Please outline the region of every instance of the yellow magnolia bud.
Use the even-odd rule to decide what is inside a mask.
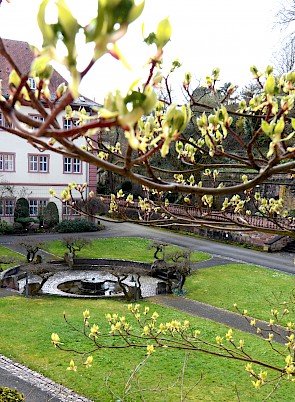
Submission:
[[[77,366],[75,366],[75,364],[73,360],[71,360],[70,363],[69,367],[67,367],[67,370],[72,371],[76,371],[77,370]]]
[[[161,71],[157,71],[157,72],[153,77],[153,82],[154,84],[158,84],[162,81],[163,77],[162,73]]]
[[[85,362],[84,361],[84,366],[85,364],[87,368],[90,367],[91,367],[93,361],[93,357],[92,356],[88,356]]]
[[[275,92],[276,85],[275,78],[272,74],[270,74],[267,79],[265,84],[264,89],[265,93],[269,95],[273,95]]]
[[[51,344],[52,342],[55,346],[56,345],[60,343],[60,338],[57,333],[52,333],[51,338]]]
[[[18,87],[21,81],[21,78],[20,77],[15,70],[12,70],[9,76],[9,84],[13,85],[16,89]]]
[[[148,345],[147,348],[147,354],[149,355],[155,352],[154,346],[152,345]]]
[[[171,25],[169,21],[169,18],[166,18],[159,22],[156,33],[156,42],[158,49],[162,49],[170,40],[172,29]]]
[[[259,73],[257,68],[256,66],[252,66],[251,65],[250,70],[254,78],[256,78],[256,79],[260,77],[261,74]]]

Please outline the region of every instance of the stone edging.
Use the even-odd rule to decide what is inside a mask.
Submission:
[[[43,376],[43,375],[32,370],[0,354],[0,368],[7,371],[12,375],[17,377],[30,384],[33,386],[38,388],[44,392],[51,394],[51,396],[56,398],[63,402],[93,402],[93,401],[85,397],[79,395],[70,389],[58,384],[52,380]]]

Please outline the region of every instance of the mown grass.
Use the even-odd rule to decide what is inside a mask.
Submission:
[[[87,350],[79,334],[68,327],[62,319],[64,310],[74,324],[82,324],[82,313],[86,308],[90,309],[91,315],[104,331],[108,331],[104,318],[107,312],[117,312],[122,315],[127,315],[126,303],[109,300],[83,300],[54,298],[26,299],[18,297],[0,299],[1,322],[0,331],[0,352],[10,357],[96,401],[111,401],[112,397],[105,384],[106,377],[111,373],[110,382],[119,399],[122,394],[122,390],[132,370],[145,356],[145,350],[102,350],[96,353],[93,366],[88,369],[81,367],[76,374],[65,370],[74,353],[66,354],[55,349],[50,343],[50,336],[53,331],[59,333],[66,348],[72,349]],[[187,280],[185,287],[188,291],[188,297],[234,311],[233,304],[237,303],[241,309],[247,309],[250,315],[267,320],[269,316],[270,305],[267,301],[273,293],[277,295],[285,295],[294,287],[294,278],[289,275],[246,264],[232,264],[196,271]],[[236,383],[241,401],[262,401],[271,389],[255,391],[247,374],[244,369],[244,363],[217,358],[209,355],[193,352],[188,362],[185,379],[185,393],[203,374],[203,380],[188,394],[187,401],[238,401],[235,389]],[[184,353],[180,351],[158,350],[147,362],[140,374],[141,387],[148,390],[144,393],[146,401],[179,401],[181,392],[180,382],[175,388],[167,390],[170,385],[175,382],[182,368]],[[148,248],[149,241],[145,239],[129,239],[99,239],[94,241],[90,247],[78,253],[79,257],[123,258],[151,262],[153,258],[153,251]],[[169,321],[173,318],[180,320],[189,319],[194,326],[200,329],[204,339],[214,342],[216,334],[225,337],[226,327],[172,310],[142,302],[159,313],[163,322]],[[267,343],[255,337],[235,331],[234,340],[242,338],[246,341],[247,351],[252,352],[259,358],[269,361],[271,351]],[[288,384],[276,391],[270,401],[292,400],[293,394],[292,385]],[[66,249],[58,242],[50,242],[46,247],[49,252],[62,256]],[[193,257],[195,261],[201,261],[209,256],[197,252]],[[159,386],[164,389],[163,393],[152,393],[149,389]],[[140,399],[138,395],[128,399],[135,401]],[[76,357],[75,362],[79,364],[80,359]],[[270,359],[274,363],[277,357]]]
[[[295,276],[268,269],[246,264],[229,264],[210,268],[206,268],[195,272],[186,280],[185,287],[188,292],[188,297],[206,303],[229,310],[235,311],[234,304],[236,302],[240,310],[247,309],[249,315],[258,318],[269,321],[271,308],[279,308],[276,298],[281,302],[288,300],[288,296],[295,286]],[[287,315],[284,324],[292,319]]]
[[[150,248],[150,244],[154,243],[150,240],[142,238],[101,238],[94,240],[77,253],[77,258],[109,258],[131,260],[146,262],[153,262],[153,256],[156,248]],[[50,253],[62,257],[67,250],[60,240],[45,243],[44,249]],[[191,261],[194,262],[202,261],[210,258],[210,255],[199,252],[192,252],[191,257]],[[180,249],[180,247],[169,245],[165,250],[167,254]]]
[[[0,352],[61,383],[98,402],[112,401],[112,397],[105,384],[106,377],[110,374],[110,382],[118,400],[122,393],[122,389],[133,369],[145,356],[145,349],[101,350],[95,354],[93,366],[88,369],[79,366],[80,359],[73,352],[67,353],[56,350],[50,342],[51,332],[57,332],[60,336],[65,348],[85,351],[92,347],[89,340],[74,331],[63,321],[63,314],[65,310],[69,319],[74,325],[82,325],[83,319],[82,313],[87,307],[90,311],[91,319],[98,324],[101,330],[108,332],[108,326],[104,318],[106,313],[113,312],[129,317],[125,303],[108,300],[81,300],[50,297],[46,298],[28,299],[13,296],[0,299],[1,322],[0,331]],[[245,363],[215,357],[202,353],[194,352],[190,354],[185,373],[185,393],[203,376],[202,380],[187,396],[187,401],[238,401],[235,391],[236,383],[241,401],[261,401],[270,392],[270,388],[255,391],[244,368]],[[164,401],[171,402],[180,401],[181,381],[172,389],[165,389],[175,382],[182,369],[184,351],[156,350],[139,374],[139,381],[142,388],[147,389],[144,393],[145,401]],[[227,331],[226,327],[145,302],[140,304],[149,306],[152,312],[156,310],[160,315],[158,322],[167,322],[174,318],[180,320],[189,319],[194,328],[200,329],[203,337],[209,341],[214,341],[216,335],[224,336]],[[270,359],[271,351],[267,343],[256,337],[234,331],[235,340],[244,339],[247,351],[264,360]],[[271,400],[276,401],[292,400],[294,386],[287,384],[276,392]],[[78,367],[77,373],[65,370],[73,356]],[[165,390],[161,393],[154,393],[149,390],[159,387]],[[137,394],[127,401],[141,400]],[[274,363],[278,360],[276,357],[270,360]]]
[[[13,266],[14,266],[22,260],[22,256],[20,254],[13,251],[6,247],[2,246],[0,246],[0,272],[3,270],[5,270]],[[1,257],[4,257],[12,260],[12,262],[10,263],[5,263],[1,262]]]

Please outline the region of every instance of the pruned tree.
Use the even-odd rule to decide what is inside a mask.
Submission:
[[[151,267],[153,277],[154,276],[159,276],[166,281],[167,285],[167,289],[168,293],[174,292],[179,295],[183,295],[183,287],[187,276],[191,273],[191,268],[190,259],[191,251],[184,249],[180,249],[176,251],[170,252],[167,253],[165,249],[168,245],[168,244],[156,241],[155,241],[148,247],[155,248],[154,261]],[[158,256],[158,253],[161,253],[161,257]]]
[[[27,256],[26,255],[27,261],[29,263],[33,262],[35,258],[37,253],[43,245],[43,242],[37,241],[38,240],[26,239],[28,240],[24,240],[18,243],[18,245],[22,247],[26,250]]]
[[[137,301],[142,299],[141,281],[140,280],[142,274],[139,270],[135,270],[125,269],[120,268],[120,270],[114,270],[110,271],[113,276],[117,279],[117,283],[118,287],[124,295],[126,301]],[[127,278],[129,281],[128,283],[126,282]],[[131,280],[130,278],[131,275]]]
[[[21,266],[20,271],[20,273],[24,273],[28,278],[32,275],[37,276],[39,277],[39,281],[34,282],[32,287],[32,285],[30,285],[29,279],[27,285],[30,289],[28,292],[31,296],[35,296],[41,293],[42,293],[42,288],[44,284],[48,281],[48,279],[54,275],[54,272],[48,263],[44,262],[43,263],[41,259],[40,262],[34,261],[34,263],[32,264],[28,264]],[[23,290],[27,293],[26,289]]]
[[[166,243],[157,241],[153,241],[148,247],[150,249],[155,249],[154,255],[153,256],[154,260],[164,260],[165,258],[165,248],[169,245]],[[161,256],[159,256],[159,253],[161,253]]]
[[[19,261],[16,257],[12,256],[1,256],[0,259],[0,272],[6,269],[7,266],[11,266],[13,264],[17,263]]]
[[[62,245],[66,247],[72,255],[74,259],[74,256],[75,258],[77,252],[80,251],[85,247],[91,245],[91,240],[75,236],[67,236],[69,237],[64,237],[62,240]]]

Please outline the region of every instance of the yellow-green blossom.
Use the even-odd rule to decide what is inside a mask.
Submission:
[[[71,360],[70,363],[69,367],[67,367],[67,370],[70,371],[75,371],[77,370],[77,366],[75,366],[75,364],[73,360]]]

